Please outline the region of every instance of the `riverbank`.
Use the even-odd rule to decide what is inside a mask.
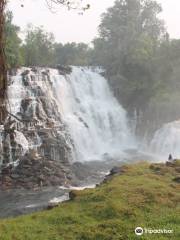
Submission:
[[[37,240],[50,240],[54,239],[63,240],[93,240],[97,239],[99,240],[116,239],[120,240],[128,239],[132,240],[137,238],[134,232],[135,227],[139,226],[150,229],[162,229],[173,230],[173,233],[163,234],[146,234],[140,239],[179,239],[180,235],[180,216],[178,212],[180,211],[180,187],[179,182],[180,166],[180,162],[176,161],[173,165],[157,164],[151,164],[144,162],[134,164],[126,165],[120,168],[120,171],[115,171],[115,176],[108,177],[103,183],[94,189],[89,189],[82,191],[71,191],[71,201],[65,202],[52,210],[35,213],[27,216],[23,216],[13,219],[1,220],[0,224],[1,240],[8,240],[15,239],[22,240],[26,239]]]

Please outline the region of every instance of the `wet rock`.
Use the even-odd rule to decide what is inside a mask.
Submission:
[[[166,164],[166,166],[170,167],[174,167],[175,166],[175,162],[173,161],[167,161]]]
[[[87,178],[91,172],[91,169],[89,168],[87,168],[87,166],[79,162],[75,162],[71,167],[74,173],[78,178],[79,180],[83,180]]]
[[[51,176],[49,180],[50,181],[52,186],[55,186],[59,185],[60,181],[60,178],[55,176]],[[64,177],[64,179],[65,179],[65,178]]]
[[[76,192],[73,190],[74,191],[70,191],[69,194],[69,198],[70,200],[74,200],[76,196]]]
[[[40,157],[37,151],[37,149],[30,149],[29,153],[30,157],[30,159],[35,160],[39,159]]]
[[[23,118],[27,118],[26,117],[27,113],[26,115],[27,109],[29,112],[29,107],[32,101],[32,99],[30,98],[26,98],[22,100],[21,105],[21,112],[23,112]],[[30,115],[29,113],[28,115]]]
[[[30,71],[29,70],[25,70],[21,75],[22,77],[22,81],[25,87],[26,85],[26,87],[30,86],[30,82],[29,75]]]
[[[125,172],[124,167],[118,167],[116,166],[111,169],[109,174],[105,176],[104,181],[103,179],[103,183],[104,183],[112,179],[113,176],[123,174]]]
[[[46,206],[46,210],[51,210],[56,207],[58,207],[59,204],[57,203],[49,203],[47,207]]]
[[[21,187],[29,189],[29,188],[33,188],[37,186],[41,188],[43,186],[57,186],[66,184],[70,184],[71,179],[74,179],[73,174],[69,167],[68,166],[64,167],[61,162],[53,161],[49,161],[49,159],[42,157],[38,155],[38,157],[31,152],[31,153],[27,153],[20,161],[19,165],[14,169],[10,171],[5,171],[4,175],[0,174],[3,180],[3,185],[7,187],[8,188],[14,187],[18,188]]]
[[[17,72],[17,68],[12,68],[8,70],[8,74],[11,76],[16,76]]]
[[[5,125],[4,144],[3,149],[2,158],[6,160],[5,164],[5,168],[0,175],[4,180],[4,184],[8,186],[10,181],[3,176],[9,176],[13,186],[27,188],[38,186],[36,187],[55,185],[63,185],[67,180],[70,181],[75,177],[70,167],[70,163],[72,159],[73,144],[64,122],[63,122],[56,102],[52,96],[52,98],[48,96],[46,91],[40,86],[37,81],[41,80],[46,89],[53,90],[48,78],[49,74],[49,70],[42,71],[34,67],[31,70],[36,74],[31,74],[30,70],[25,70],[21,75],[24,86],[24,97],[21,101],[21,105],[18,114],[20,122],[13,118],[8,120]],[[14,133],[17,127],[19,132],[21,132],[27,141],[27,150],[23,152],[22,146],[16,143]],[[59,69],[63,74],[67,74],[71,72],[71,68],[69,67],[60,66]],[[12,167],[14,169],[6,168],[9,162],[15,162],[18,161],[18,166]]]
[[[180,177],[175,177],[173,180],[174,182],[179,183],[180,183]]]
[[[64,75],[69,74],[72,72],[72,68],[69,66],[57,65],[57,69],[58,69],[60,75]]]
[[[88,128],[89,128],[88,124],[80,117],[78,117],[80,122],[82,122],[85,127]]]
[[[16,179],[17,179],[21,176],[18,174],[11,174],[11,178]]]
[[[6,166],[2,165],[1,170],[1,174],[4,175],[8,175],[12,173],[13,166],[11,165],[8,166],[4,165]]]
[[[176,167],[175,170],[176,172],[180,173],[180,167]]]
[[[49,76],[50,71],[48,69],[46,70],[41,72],[43,75],[48,76]]]
[[[122,167],[113,167],[111,170],[109,175],[113,175],[118,174],[122,172]]]
[[[39,70],[35,67],[32,67],[31,70],[32,72],[37,73],[38,71]]]
[[[48,118],[46,122],[46,126],[49,128],[54,128],[55,127],[55,123],[53,119]]]
[[[21,73],[21,76],[26,76],[31,72],[29,70],[25,70],[25,71]]]

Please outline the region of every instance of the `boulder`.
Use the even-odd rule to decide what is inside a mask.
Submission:
[[[122,167],[118,167],[116,166],[112,168],[109,175],[111,176],[117,174],[121,173],[122,171]]]
[[[72,70],[73,69],[69,66],[57,65],[57,69],[58,69],[60,75],[62,75],[71,74]]]
[[[23,77],[28,75],[30,72],[29,70],[25,70],[25,71],[21,73],[21,77],[22,75]]]
[[[56,207],[58,207],[58,203],[48,203],[48,207],[47,205],[46,210],[50,210]]]
[[[180,183],[180,175],[179,177],[175,177],[173,180],[174,182],[179,183]]]

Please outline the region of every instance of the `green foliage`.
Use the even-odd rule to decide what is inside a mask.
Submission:
[[[54,46],[53,47],[54,41],[54,37],[52,33],[49,33],[45,31],[42,27],[33,27],[32,25],[28,25],[26,32],[25,42],[22,48],[26,66],[42,66],[50,64],[53,60],[53,56]]]
[[[87,44],[83,43],[76,43],[72,42],[74,43],[69,43],[62,45],[64,44],[59,43],[55,44],[54,49],[54,56],[55,62],[56,64],[69,65],[76,65],[78,66],[89,65],[90,61],[89,59],[91,49],[89,48]]]
[[[160,240],[171,239],[178,240],[180,228],[179,222],[180,198],[179,184],[172,180],[179,175],[179,161],[177,160],[174,166],[169,167],[163,164],[149,164],[145,162],[123,166],[123,174],[112,178],[111,180],[92,190],[74,191],[75,195],[75,199],[66,203],[62,203],[59,207],[52,210],[32,214],[27,216],[22,216],[14,219],[0,220],[0,226],[1,240],[8,240],[14,239],[23,240],[25,239],[30,240],[77,240],[122,240],[126,239],[135,240],[137,237],[134,232],[135,227],[139,226],[154,229],[158,228],[167,229],[174,229],[173,235],[165,234],[152,235],[146,234],[140,237],[142,239],[156,239]]]
[[[120,90],[118,94],[122,103],[127,107],[144,109],[154,93],[154,83],[156,80],[153,73],[153,63],[156,52],[164,33],[164,29],[163,22],[156,17],[161,11],[161,7],[156,1],[148,0],[120,0],[115,2],[115,5],[106,12],[102,17],[102,21],[99,27],[100,39],[96,39],[94,43],[96,55],[102,56],[97,58],[107,70],[111,82],[113,87]]]
[[[153,65],[152,69],[154,78],[154,82],[152,90],[152,94],[151,98],[148,103],[148,106],[144,112],[144,132],[147,128],[147,122],[151,122],[153,127],[153,131],[162,126],[162,124],[176,120],[180,119],[180,107],[179,105],[180,97],[179,93],[180,89],[180,85],[179,80],[180,70],[179,66],[180,62],[180,51],[179,53],[180,45],[180,40],[169,40],[168,38],[162,42],[158,49],[156,56],[153,60]]]
[[[100,37],[94,40],[94,50],[92,57],[94,64],[100,65],[104,66],[107,71],[107,76],[116,96],[128,111],[132,115],[136,109],[137,116],[141,116],[141,121],[140,125],[145,127],[144,131],[147,131],[147,123],[150,122],[156,128],[165,122],[172,121],[180,117],[180,110],[178,103],[180,100],[179,94],[180,88],[179,80],[180,70],[179,66],[180,62],[180,40],[171,40],[165,29],[163,21],[158,18],[158,14],[162,11],[161,7],[155,0],[117,0],[113,7],[109,8],[102,16],[102,20],[99,29]]]
[[[23,60],[21,52],[21,40],[18,35],[20,28],[19,27],[14,25],[12,22],[13,17],[11,12],[7,12],[6,14],[5,31],[5,35],[6,43],[5,50],[7,61],[8,67],[11,68],[19,66],[23,64]]]
[[[58,64],[65,65],[88,65],[90,62],[90,56],[91,50],[86,43],[71,43],[63,44],[54,42],[54,37],[52,33],[47,32],[41,27],[34,27],[31,25],[29,25],[26,31],[26,35],[24,43],[22,47],[22,51],[26,66],[53,66]]]

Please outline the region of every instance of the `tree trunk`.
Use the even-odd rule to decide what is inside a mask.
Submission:
[[[5,19],[5,12],[6,0],[0,0],[0,124],[4,124],[3,123],[6,117],[6,99],[7,81],[7,70],[5,54],[5,39],[4,35]]]

